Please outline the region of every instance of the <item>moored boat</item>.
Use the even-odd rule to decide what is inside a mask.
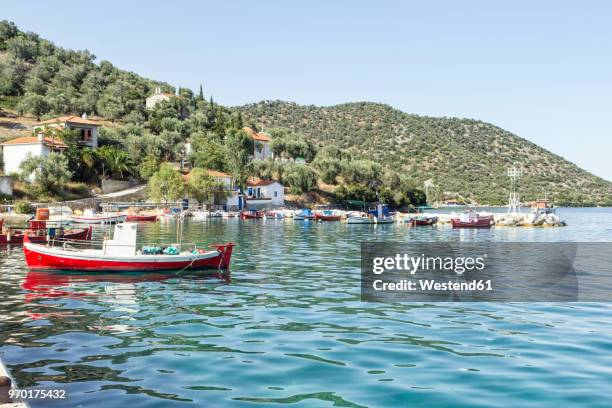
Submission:
[[[87,228],[74,229],[54,228],[47,228],[46,225],[42,225],[40,221],[35,221],[39,224],[29,228],[9,228],[4,232],[0,232],[0,245],[4,245],[8,244],[19,245],[23,244],[27,236],[28,242],[45,243],[53,239],[58,238],[74,240],[90,240],[92,235],[92,231],[91,227]]]
[[[285,217],[284,213],[279,211],[268,211],[264,213],[264,218],[269,219],[284,219]]]
[[[451,224],[453,228],[491,228],[494,223],[494,219],[493,215],[480,215],[476,213],[471,210],[469,210],[464,213],[458,218],[451,218]]]
[[[162,247],[157,244],[142,246],[138,249],[136,245],[137,223],[132,223],[116,224],[113,239],[105,239],[99,249],[80,248],[76,241],[65,241],[63,246],[42,245],[30,242],[28,235],[24,237],[24,252],[27,265],[30,269],[41,270],[117,271],[173,271],[196,270],[211,268],[222,269],[229,269],[234,243],[212,244],[209,250],[199,249],[193,244],[172,244]],[[191,246],[192,250],[180,250],[186,246]]]
[[[83,215],[76,215],[74,214],[70,216],[71,221],[76,223],[95,224],[114,224],[126,221],[127,216],[126,214],[116,213],[97,213],[90,209],[84,211]]]
[[[347,224],[375,224],[376,222],[374,217],[361,214],[363,215],[355,215],[351,216],[346,219]]]
[[[258,219],[263,218],[264,214],[264,212],[263,211],[249,210],[243,210],[240,214],[240,218],[243,219]]]
[[[419,215],[415,217],[410,219],[410,225],[414,227],[417,226],[431,226],[435,225],[438,221],[438,217],[434,216]]]
[[[314,220],[314,213],[309,209],[305,208],[300,210],[295,211],[292,218],[297,221],[304,220]]]
[[[342,215],[339,213],[333,210],[321,210],[323,211],[318,211],[314,213],[314,218],[315,220],[324,221],[339,221],[342,219]]]
[[[347,223],[352,224],[391,224],[395,222],[394,216],[390,213],[388,205],[379,203],[369,209],[367,213],[362,213],[358,215],[351,216],[347,218]]]
[[[134,214],[128,214],[125,220],[127,222],[150,222],[157,221],[157,215],[153,214],[154,215]]]

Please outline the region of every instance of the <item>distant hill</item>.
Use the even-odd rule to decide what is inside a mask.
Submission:
[[[265,101],[233,108],[241,112],[247,122],[253,122],[266,127],[285,127],[305,135],[318,145],[335,144],[349,149],[362,158],[371,159],[410,176],[420,184],[429,179],[448,197],[454,195],[480,203],[500,204],[507,201],[509,181],[506,175],[507,168],[515,162],[524,172],[519,191],[523,200],[531,200],[547,196],[559,204],[583,205],[612,203],[612,183],[594,175],[537,145],[489,123],[468,119],[427,117],[404,113],[387,105],[374,103],[350,103],[327,107],[302,105],[280,101]]]

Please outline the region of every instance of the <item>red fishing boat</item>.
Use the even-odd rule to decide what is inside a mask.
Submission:
[[[92,236],[92,227],[76,229],[65,229],[61,227],[57,228],[46,228],[46,221],[31,220],[29,228],[17,228],[11,227],[0,233],[0,245],[12,244],[17,245],[21,245],[28,236],[29,242],[40,243],[46,243],[48,240],[58,238],[74,240],[90,240]],[[2,230],[0,225],[0,231]]]
[[[216,244],[211,244],[211,250],[199,249],[193,244],[172,244],[165,246],[147,245],[137,249],[136,243],[137,223],[132,223],[116,224],[113,239],[105,239],[102,243],[101,248],[93,249],[80,247],[76,241],[65,241],[62,246],[41,245],[30,242],[27,236],[24,237],[24,252],[27,265],[31,270],[63,270],[96,271],[175,271],[198,270],[210,268],[220,269],[229,269],[234,243]],[[187,246],[192,248],[189,250],[180,250]]]
[[[240,218],[243,219],[257,219],[262,218],[264,217],[264,213],[263,211],[249,210],[245,210],[240,213]]]
[[[314,216],[315,220],[326,221],[341,221],[342,215],[332,210],[322,210],[324,211],[319,211],[315,212]]]
[[[128,214],[126,218],[127,223],[128,222],[152,222],[157,221],[157,215],[150,215],[132,214]]]
[[[451,219],[451,223],[453,228],[491,228],[494,223],[494,219],[493,215],[482,216],[475,213],[470,210],[466,212],[459,218],[455,218]]]

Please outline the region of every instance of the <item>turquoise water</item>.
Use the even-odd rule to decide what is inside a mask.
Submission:
[[[503,304],[481,303],[425,304],[368,304],[359,301],[359,244],[362,240],[429,241],[449,240],[550,241],[612,241],[612,209],[559,209],[559,214],[571,225],[566,228],[535,229],[495,228],[489,231],[456,230],[446,227],[410,228],[404,225],[356,225],[263,220],[216,220],[186,223],[186,239],[202,243],[231,240],[237,242],[230,281],[217,276],[67,274],[27,273],[20,248],[0,249],[0,355],[21,385],[67,388],[71,398],[60,405],[69,407],[270,406],[288,405],[297,407],[486,406],[610,406],[612,402],[612,348],[611,305],[591,303],[559,304]],[[175,237],[174,222],[145,225],[143,235],[148,241]],[[47,406],[40,402],[31,402],[32,407]]]

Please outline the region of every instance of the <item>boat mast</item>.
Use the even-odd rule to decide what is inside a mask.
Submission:
[[[518,179],[522,176],[522,170],[517,167],[515,162],[507,171],[507,175],[511,181],[511,185],[509,198],[508,209],[508,214],[516,214],[520,213],[520,203],[519,196],[517,190]]]

